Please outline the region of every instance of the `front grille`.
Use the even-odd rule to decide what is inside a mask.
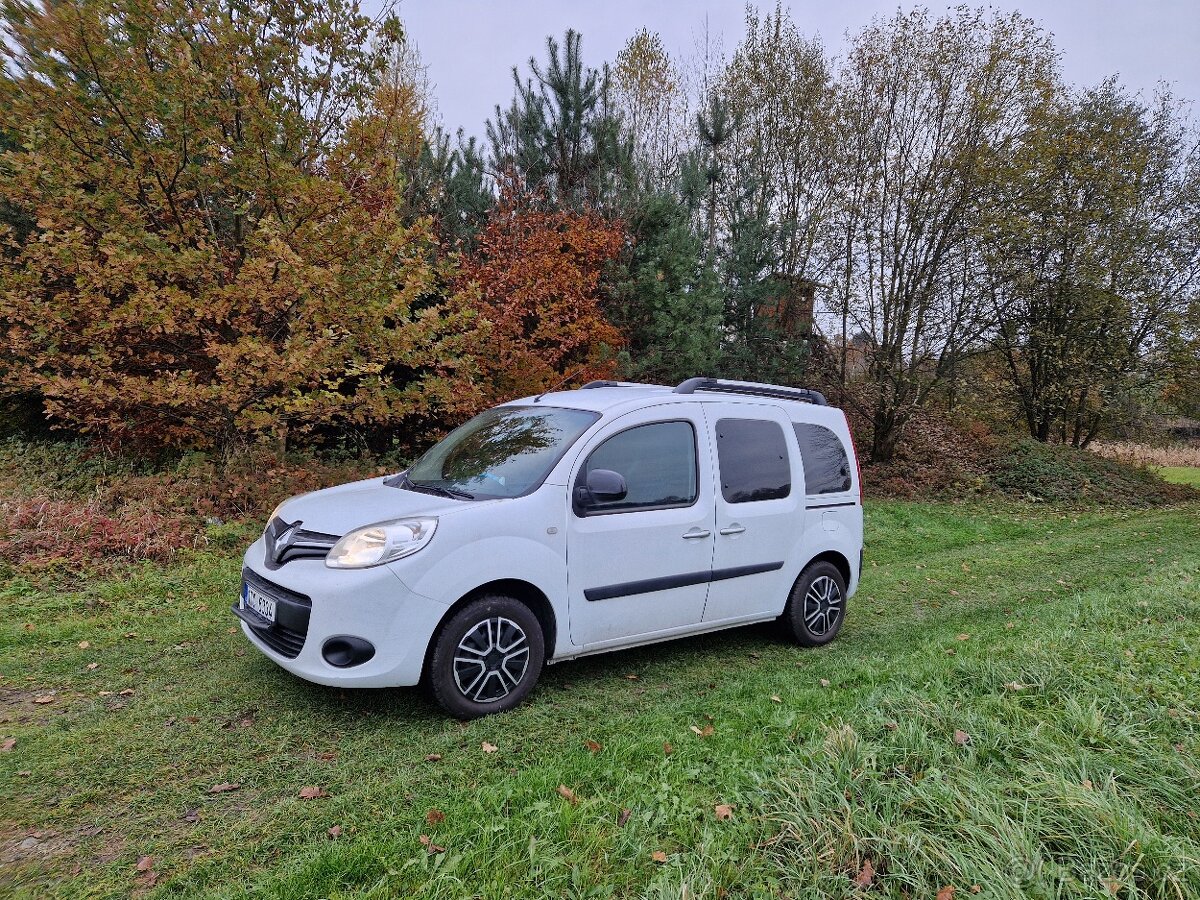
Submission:
[[[264,534],[266,547],[265,562],[268,569],[274,570],[296,559],[323,559],[338,541],[340,536],[301,529],[302,522],[287,523],[277,516],[269,524]]]
[[[253,586],[255,590],[272,598],[276,603],[275,623],[270,623],[249,609],[242,609],[240,602],[233,608],[236,615],[248,625],[256,637],[277,653],[287,658],[296,658],[302,649],[307,636],[311,611],[311,598],[266,580],[248,570],[243,570],[243,580]]]

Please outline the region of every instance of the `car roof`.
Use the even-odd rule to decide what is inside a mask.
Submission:
[[[799,400],[722,391],[718,392],[697,391],[693,393],[676,393],[672,386],[634,383],[619,384],[552,392],[513,400],[503,405],[561,407],[592,411],[606,415],[614,415],[654,405],[681,403],[743,403],[749,405],[773,405],[786,411],[791,418],[822,423],[829,422],[840,423],[845,421],[840,409]]]

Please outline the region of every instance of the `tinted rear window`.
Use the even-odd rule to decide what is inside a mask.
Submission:
[[[806,423],[793,423],[801,452],[804,469],[806,494],[813,495],[842,492],[851,489],[850,462],[842,442],[832,430],[818,425]]]
[[[717,444],[722,494],[727,503],[735,503],[785,498],[789,495],[791,474],[784,431],[773,421],[746,419],[722,419],[717,422]]]

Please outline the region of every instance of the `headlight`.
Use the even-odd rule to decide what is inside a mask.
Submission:
[[[436,529],[438,519],[429,517],[405,519],[383,522],[357,529],[347,534],[338,541],[326,557],[326,566],[333,568],[363,568],[390,562],[410,555],[417,552],[428,544]]]

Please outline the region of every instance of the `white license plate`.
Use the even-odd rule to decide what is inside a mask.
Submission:
[[[270,622],[274,623],[276,615],[276,600],[259,592],[247,583],[243,590],[243,606]]]

